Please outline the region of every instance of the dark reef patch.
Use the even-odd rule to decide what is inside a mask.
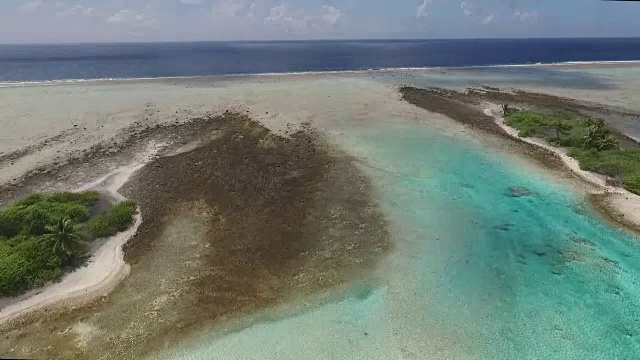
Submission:
[[[219,326],[248,314],[255,314],[294,299],[308,296],[354,281],[358,283],[371,276],[370,271],[389,249],[389,236],[385,220],[372,198],[369,180],[359,172],[351,158],[332,148],[310,129],[305,128],[289,136],[278,136],[245,115],[227,113],[221,116],[194,123],[200,138],[214,130],[217,136],[205,136],[208,142],[190,151],[156,158],[139,171],[121,191],[140,205],[143,221],[137,234],[125,247],[125,260],[132,265],[131,275],[110,295],[85,308],[62,310],[24,320],[19,328],[6,328],[1,332],[0,353],[41,358],[139,358],[207,328]],[[93,336],[82,340],[75,329],[80,322],[97,333],[109,333],[109,337]],[[9,353],[10,349],[30,348],[30,353]],[[171,131],[188,134],[193,132],[177,127]],[[363,288],[362,296],[368,296],[368,288]],[[136,136],[137,141],[146,137]]]

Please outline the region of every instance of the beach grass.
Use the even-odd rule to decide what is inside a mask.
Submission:
[[[99,237],[111,236],[130,227],[137,207],[132,202],[126,201],[116,205],[105,214],[95,214],[99,196],[98,192],[88,191],[80,193],[67,192],[51,194],[33,194],[17,202],[0,212],[0,296],[14,296],[58,278],[68,269],[73,267],[85,252],[85,243]]]

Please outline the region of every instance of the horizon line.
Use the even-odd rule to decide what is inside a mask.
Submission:
[[[139,41],[115,41],[59,42],[16,42],[0,43],[0,46],[43,46],[66,45],[109,45],[132,44],[159,44],[204,43],[290,43],[313,42],[351,42],[360,41],[364,42],[385,41],[391,42],[410,41],[475,41],[498,40],[548,40],[552,39],[559,40],[605,39],[640,39],[640,36],[596,36],[574,37],[550,36],[543,36],[541,37],[500,37],[494,38],[490,37],[476,38],[362,38],[340,39],[285,39],[263,40],[161,40]]]

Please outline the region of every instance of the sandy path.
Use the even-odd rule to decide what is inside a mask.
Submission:
[[[117,286],[130,273],[130,267],[124,260],[123,246],[135,235],[142,221],[141,215],[137,214],[134,218],[134,224],[127,230],[108,239],[91,258],[88,265],[77,270],[63,277],[61,281],[51,285],[34,295],[5,307],[0,310],[0,322],[10,321],[26,314],[49,306],[60,305],[71,306],[89,301],[107,294]],[[118,201],[126,200],[118,191],[136,171],[140,169],[156,155],[161,145],[151,144],[133,163],[117,169],[106,176],[82,187],[77,191],[95,190],[106,193]]]
[[[608,203],[612,210],[633,224],[640,227],[640,196],[634,194],[621,187],[617,187],[607,184],[607,177],[603,175],[587,171],[580,169],[579,161],[569,156],[566,149],[552,146],[541,139],[533,138],[522,138],[517,135],[519,131],[505,124],[505,119],[500,114],[500,105],[487,103],[485,106],[484,113],[489,116],[493,117],[496,122],[506,133],[515,138],[545,149],[554,153],[559,157],[570,171],[574,173],[586,182],[594,186],[601,191],[592,192],[592,193],[607,194],[608,198]]]

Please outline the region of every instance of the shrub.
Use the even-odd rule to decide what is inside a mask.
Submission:
[[[23,226],[23,222],[22,215],[20,212],[21,209],[16,207],[12,207],[0,213],[0,234],[8,238],[11,238],[17,235],[21,232]]]
[[[48,214],[42,209],[33,205],[25,211],[26,215],[24,218],[22,226],[22,233],[25,235],[33,235],[38,236],[43,234],[46,232],[46,228],[50,220]]]
[[[94,191],[87,191],[85,192],[77,193],[67,192],[55,193],[49,196],[48,199],[49,202],[61,203],[70,204],[80,204],[88,207],[92,205],[99,200],[99,194]]]
[[[130,226],[133,221],[133,216],[136,211],[136,205],[131,201],[124,201],[115,206],[111,211],[110,216],[109,215],[111,225],[118,231],[124,231]]]
[[[115,228],[112,226],[108,215],[105,214],[96,216],[89,221],[87,226],[90,236],[95,238],[99,238],[108,237],[114,235],[116,232]]]
[[[78,194],[78,202],[83,205],[88,206],[90,206],[94,204],[98,201],[100,197],[98,192],[94,191],[87,191]]]
[[[130,226],[133,221],[133,216],[136,212],[136,204],[130,201],[124,201],[113,207],[109,213],[97,216],[91,219],[88,223],[88,231],[91,236],[97,238],[107,237],[115,235],[117,232],[126,230]]]
[[[77,202],[78,196],[79,195],[71,192],[62,192],[58,193],[50,194],[47,200],[51,202],[60,203],[73,203]]]
[[[519,136],[526,137],[535,135],[543,128],[551,126],[551,120],[544,115],[526,111],[520,111],[507,116],[505,123],[519,130]]]
[[[61,211],[64,218],[68,218],[72,220],[77,223],[81,223],[87,221],[90,216],[89,211],[86,206],[78,204],[74,204],[72,205],[66,205]]]
[[[582,147],[584,142],[584,138],[583,131],[580,131],[580,128],[575,131],[570,131],[565,135],[561,136],[560,139],[556,139],[555,137],[546,139],[551,143],[559,147],[572,148],[577,148]]]
[[[41,202],[45,200],[45,196],[41,194],[33,194],[28,196],[22,200],[13,205],[17,207],[24,206],[24,207],[28,206]]]
[[[35,194],[29,196],[22,200],[17,202],[4,211],[0,211],[0,235],[10,238],[20,234],[37,236],[43,234],[46,226],[65,218],[71,219],[76,223],[81,223],[86,221],[90,218],[89,207],[98,200],[98,193],[94,192],[73,193],[67,192],[49,195]]]
[[[614,178],[618,178],[622,179],[622,184],[627,190],[640,195],[640,149],[616,150],[601,151],[578,149],[575,148],[570,150],[569,155],[577,159],[579,162],[581,169],[606,175]]]
[[[629,191],[636,194],[640,194],[640,174],[635,174],[624,177],[623,182],[624,187]]]
[[[0,296],[12,296],[18,294],[35,285],[42,285],[47,282],[58,277],[62,274],[60,267],[62,264],[62,260],[54,254],[44,241],[40,238],[20,238],[10,242],[0,242]]]
[[[603,121],[598,121],[591,125],[587,128],[587,132],[584,138],[584,148],[589,149],[593,149],[599,151],[617,149],[618,147],[618,141],[614,134],[605,126]]]

